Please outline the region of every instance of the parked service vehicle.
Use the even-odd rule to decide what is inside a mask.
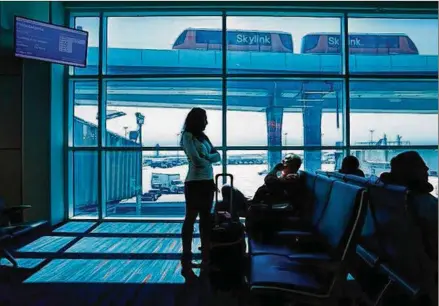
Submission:
[[[184,185],[180,178],[180,174],[155,173],[152,173],[151,182],[151,187],[155,189],[159,189],[161,193],[166,194],[184,194]]]

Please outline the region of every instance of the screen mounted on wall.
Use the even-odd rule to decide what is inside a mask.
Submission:
[[[59,26],[47,23],[16,16],[15,19],[14,48],[15,56],[23,58],[40,60],[55,63],[69,65],[79,67],[86,67],[87,52],[88,44],[88,32]]]

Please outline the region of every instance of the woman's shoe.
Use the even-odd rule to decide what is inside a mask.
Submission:
[[[182,268],[181,273],[181,274],[185,279],[186,283],[192,283],[197,279],[197,275],[193,272],[192,268],[186,267],[188,268]]]

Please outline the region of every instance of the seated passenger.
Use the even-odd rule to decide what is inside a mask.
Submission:
[[[420,228],[422,233],[425,249],[430,258],[437,262],[438,254],[438,206],[437,199],[429,193],[433,191],[433,187],[428,181],[428,171],[429,169],[419,154],[414,151],[406,151],[392,158],[390,165],[391,169],[390,173],[381,173],[380,180],[386,184],[393,184],[407,187],[412,193],[413,197],[411,197],[410,207],[415,216],[415,221]]]
[[[382,173],[380,176],[380,180],[384,183],[406,186],[411,191],[419,193],[429,193],[433,190],[433,186],[428,181],[428,171],[429,169],[419,154],[415,151],[406,151],[395,156],[390,163],[391,169],[390,173]]]
[[[358,159],[354,156],[348,156],[343,159],[341,168],[338,173],[354,175],[362,177],[365,177],[364,172],[360,169],[359,168],[360,165]]]
[[[230,207],[230,200],[232,189],[233,191],[233,199],[232,197],[233,205],[233,212],[235,215],[234,217],[238,216],[239,217],[245,217],[247,211],[248,201],[247,197],[243,193],[237,189],[233,188],[229,185],[224,185],[221,190],[223,200],[216,204],[215,211],[226,211],[231,212]]]
[[[277,164],[266,176],[264,180],[264,185],[257,190],[252,201],[254,203],[271,203],[294,202],[299,202],[301,185],[302,182],[298,173],[302,163],[301,157],[292,154],[286,156],[282,163]]]
[[[258,206],[251,205],[246,218],[246,223],[247,233],[254,239],[260,240],[270,239],[272,233],[277,230],[281,229],[288,222],[288,218],[292,216],[302,216],[305,209],[306,190],[303,180],[298,171],[303,161],[296,155],[288,155],[283,161],[275,166],[266,176],[264,180],[266,183],[257,190],[251,203],[274,204],[290,204],[284,209],[266,211],[264,208],[259,210]]]

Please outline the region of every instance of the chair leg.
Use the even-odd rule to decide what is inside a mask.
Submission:
[[[3,248],[3,252],[5,257],[8,261],[12,263],[13,267],[16,268],[18,267],[18,264],[16,260],[13,256],[8,250],[4,249]]]

